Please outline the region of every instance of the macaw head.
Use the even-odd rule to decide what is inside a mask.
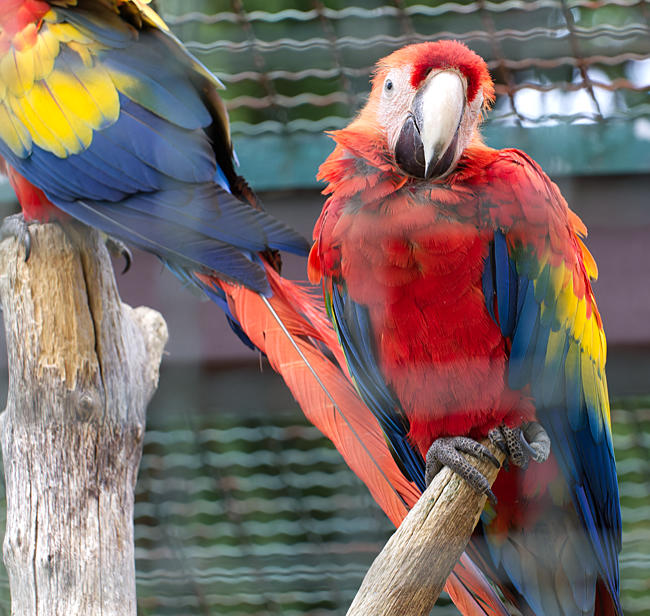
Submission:
[[[371,122],[380,129],[396,164],[403,173],[419,178],[441,179],[452,171],[463,152],[474,136],[484,110],[488,108],[494,98],[494,86],[484,60],[459,41],[440,41],[406,46],[378,62],[368,103],[360,115],[360,119]]]

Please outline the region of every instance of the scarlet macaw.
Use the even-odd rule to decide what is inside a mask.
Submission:
[[[494,96],[494,86],[484,61],[458,41],[412,44],[378,62],[368,102],[350,126],[331,134],[337,146],[318,171],[329,195],[315,228],[308,268],[312,282],[322,281],[328,309],[360,395],[375,414],[404,476],[422,491],[427,477],[447,463],[478,490],[496,498],[488,505],[465,555],[499,588],[504,603],[498,609],[514,607],[522,614],[567,615],[620,614],[618,559],[621,543],[621,522],[605,371],[605,338],[590,283],[598,271],[582,240],[587,230],[540,167],[523,152],[513,149],[495,150],[483,144],[478,127]],[[492,496],[483,478],[457,452],[489,457],[475,440],[490,437],[511,455],[511,469],[499,473]]]
[[[235,173],[226,108],[218,94],[222,84],[183,47],[145,0],[4,0],[0,18],[0,155],[5,159],[9,178],[18,196],[26,221],[44,221],[71,216],[104,232],[156,254],[178,276],[201,287],[206,286],[196,274],[213,274],[268,295],[270,289],[261,252],[277,248],[305,255],[309,244],[300,236],[262,211],[245,182]],[[213,297],[226,307],[223,297]],[[28,239],[24,229],[17,231]]]

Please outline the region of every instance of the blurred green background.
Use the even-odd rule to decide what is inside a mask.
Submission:
[[[650,614],[650,264],[650,242],[650,4],[642,1],[538,0],[468,1],[416,3],[405,0],[342,2],[264,0],[163,0],[158,3],[175,32],[223,82],[242,173],[261,194],[269,210],[308,235],[323,202],[315,178],[318,165],[333,148],[324,131],[345,126],[366,98],[371,67],[377,59],[406,43],[452,37],[463,41],[487,59],[497,85],[498,99],[483,132],[490,146],[518,146],[532,155],[559,184],[565,197],[590,228],[589,244],[602,272],[596,290],[610,345],[608,365],[624,524],[621,582],[623,602],[627,615]],[[158,393],[150,406],[145,450],[137,487],[136,527],[139,612],[143,615],[332,615],[345,613],[369,564],[390,534],[391,525],[327,441],[305,421],[279,377],[231,334],[215,307],[185,292],[150,256],[138,253],[132,271],[118,280],[126,302],[149,305],[163,312],[171,332]],[[10,614],[7,576],[0,567],[0,614]],[[9,188],[0,184],[0,201],[7,213],[16,208]],[[304,279],[304,262],[288,258],[286,273]],[[434,614],[457,613],[443,596]],[[6,391],[6,376],[0,380],[0,395]]]

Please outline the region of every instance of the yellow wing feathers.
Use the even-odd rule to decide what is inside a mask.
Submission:
[[[32,144],[61,157],[79,152],[91,143],[93,131],[114,122],[119,114],[118,93],[107,72],[93,58],[93,48],[98,45],[79,29],[68,23],[56,23],[55,13],[51,11],[45,15],[42,25],[32,38],[32,45],[25,44],[25,37],[20,38],[21,45],[10,48],[0,61],[0,136],[17,156],[24,157],[30,153]],[[34,24],[29,24],[26,29],[32,30]],[[70,54],[62,58],[64,50]]]
[[[18,157],[23,158],[30,155],[33,144],[61,158],[77,153],[90,146],[94,131],[104,128],[117,120],[120,112],[119,93],[123,88],[118,75],[113,76],[102,64],[98,54],[104,47],[80,26],[67,22],[52,8],[36,23],[29,23],[13,36],[10,47],[0,56],[0,137]],[[148,5],[148,0],[95,0],[100,4],[116,11],[119,7],[141,22],[166,31],[167,27],[159,16]],[[50,1],[52,7],[73,7],[78,3],[74,0]]]
[[[544,372],[549,366],[559,370],[562,364],[569,371],[567,385],[581,388],[582,394],[592,412],[599,414],[605,424],[609,425],[610,415],[605,376],[606,350],[606,339],[590,285],[587,279],[594,279],[598,272],[593,259],[577,236],[578,259],[574,260],[552,254],[550,243],[546,243],[546,249],[538,252],[539,258],[528,261],[527,273],[532,277],[536,297],[539,304],[541,331],[547,331],[537,343],[536,354],[543,353],[541,359]],[[549,389],[543,393],[551,400],[555,392]]]

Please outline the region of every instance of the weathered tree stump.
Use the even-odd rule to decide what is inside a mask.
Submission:
[[[486,501],[486,497],[478,495],[467,483],[446,467],[440,471],[384,547],[367,573],[346,616],[428,616],[442,590],[449,575],[461,556],[477,523]],[[466,456],[485,476],[492,485],[499,470],[490,463]],[[483,442],[502,464],[504,460],[504,454],[487,441]]]
[[[108,253],[98,233],[70,224],[64,232],[58,224],[32,227],[32,255],[26,264],[23,250],[14,239],[0,243],[0,299],[4,315],[9,363],[9,388],[7,406],[0,421],[8,510],[3,552],[9,576],[13,616],[136,615],[133,521],[134,487],[142,451],[146,407],[157,386],[159,365],[168,333],[162,316],[149,308],[132,309],[120,301]]]

